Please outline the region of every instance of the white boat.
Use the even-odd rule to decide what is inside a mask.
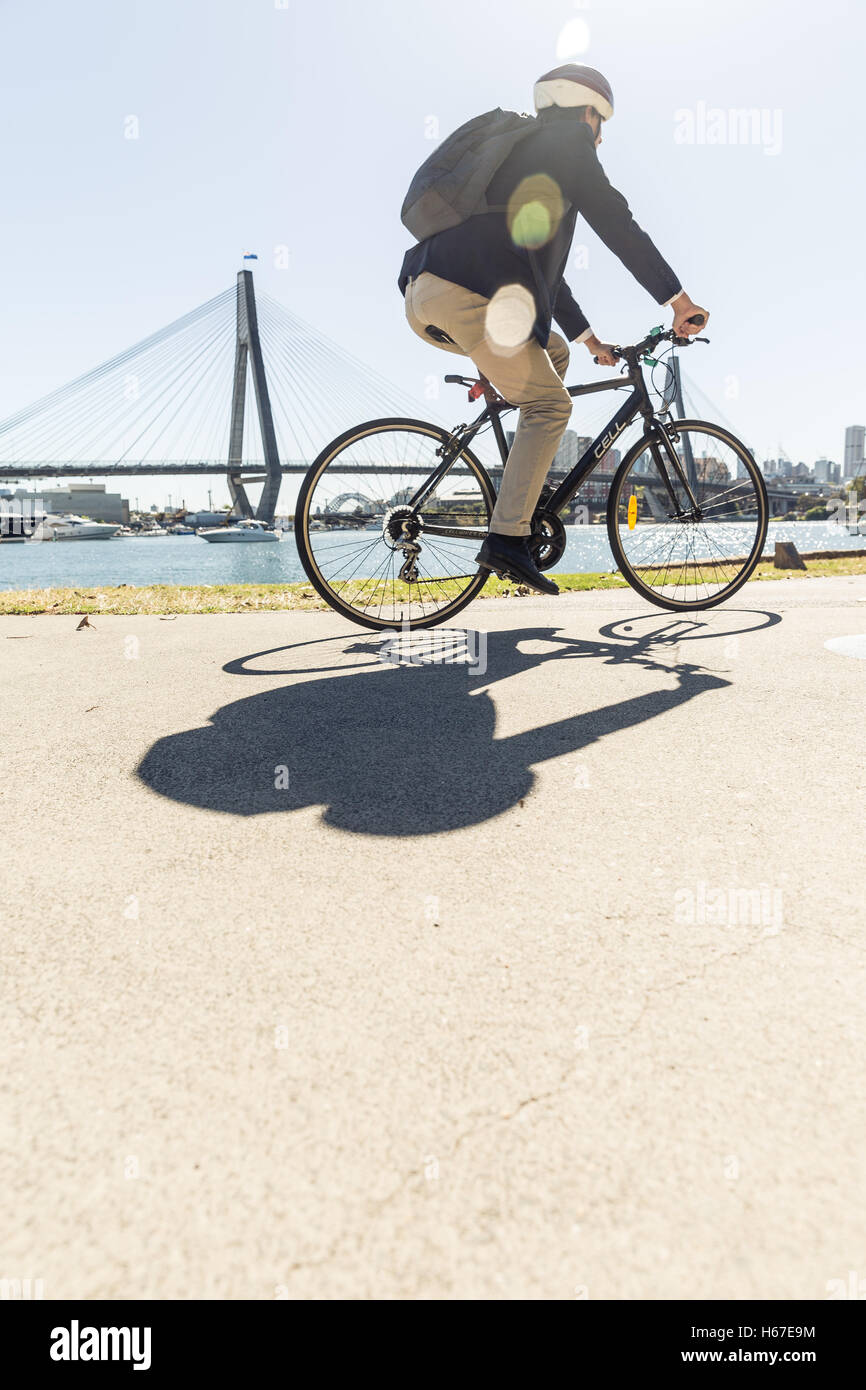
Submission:
[[[197,532],[198,536],[210,542],[230,543],[280,542],[283,533],[269,528],[261,521],[253,519],[243,519],[230,526],[202,529]]]
[[[32,538],[41,541],[75,541],[111,539],[117,535],[120,529],[119,525],[95,522],[74,514],[47,514]]]

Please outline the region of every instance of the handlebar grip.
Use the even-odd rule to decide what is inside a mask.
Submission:
[[[697,314],[690,317],[687,321],[690,324],[700,327],[705,323],[705,316],[702,314]]]

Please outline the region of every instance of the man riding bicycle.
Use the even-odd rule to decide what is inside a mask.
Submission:
[[[614,349],[597,338],[563,278],[579,212],[657,303],[672,307],[674,332],[683,338],[697,333],[709,316],[685,294],[677,276],[633,218],[624,197],[608,182],[596,154],[603,123],[613,116],[613,93],[607,80],[593,68],[569,63],[543,75],[534,86],[536,118],[515,140],[484,191],[484,210],[424,238],[406,253],[399,279],[409,324],[418,335],[448,351],[468,356],[506,401],[520,407],[518,424],[487,535],[477,558],[480,568],[503,573],[544,593],[558,594],[558,587],[538,570],[528,546],[532,516],[570,415],[572,401],[563,384],[570,354],[567,342],[550,328],[554,318],[572,344],[582,343],[602,366],[615,365]],[[471,178],[471,160],[460,165]]]

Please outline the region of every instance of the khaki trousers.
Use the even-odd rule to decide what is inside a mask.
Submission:
[[[411,328],[427,342],[459,355],[468,356],[508,402],[520,407],[519,418],[490,525],[491,532],[513,536],[529,535],[531,517],[570,416],[573,401],[562,384],[569,360],[569,347],[559,335],[551,333],[546,351],[534,337],[519,341],[530,330],[534,312],[528,293],[517,286],[511,300],[500,291],[488,320],[490,300],[426,271],[408,282],[405,297],[406,316]],[[428,324],[446,333],[452,342],[438,341],[426,332]],[[504,346],[502,340],[516,340],[516,346]]]

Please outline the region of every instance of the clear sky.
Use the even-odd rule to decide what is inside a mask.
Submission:
[[[866,422],[864,242],[864,10],[861,0],[591,0],[365,0],[76,0],[0,0],[3,213],[0,240],[6,272],[0,348],[0,418],[127,347],[232,284],[243,250],[258,252],[257,285],[418,398],[429,373],[453,370],[453,363],[415,338],[405,324],[395,278],[410,238],[398,218],[410,175],[432,148],[433,120],[442,136],[468,117],[496,105],[530,110],[533,80],[552,64],[572,58],[601,67],[615,87],[616,115],[604,132],[601,161],[694,299],[711,309],[711,347],[690,349],[685,368],[763,458],[782,446],[793,459],[841,458],[845,425]],[[662,312],[584,225],[575,239],[587,247],[585,268],[576,261],[568,280],[599,336],[630,342],[661,320]],[[731,128],[729,111],[746,108],[760,113],[754,129]],[[123,492],[162,497],[165,485],[124,481]],[[598,371],[581,348],[571,382]],[[186,485],[187,502],[206,499],[206,485]],[[288,247],[286,267],[276,265],[275,247]]]

